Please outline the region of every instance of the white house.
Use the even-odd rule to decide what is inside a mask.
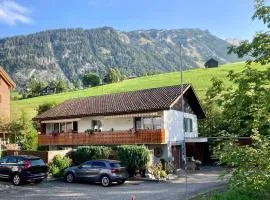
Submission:
[[[163,159],[173,161],[176,167],[180,167],[181,159],[181,146],[185,137],[186,142],[191,144],[206,142],[206,138],[198,138],[198,119],[205,118],[205,114],[193,89],[190,84],[179,85],[157,88],[114,94],[68,100],[61,104],[33,118],[40,123],[39,145],[47,145],[52,149],[73,148],[84,145],[110,145],[133,144],[145,144],[150,149],[154,149],[155,160]],[[183,91],[183,103],[185,104],[181,107],[181,95]],[[189,152],[189,154],[196,154],[196,152]],[[196,151],[201,151],[198,147]]]

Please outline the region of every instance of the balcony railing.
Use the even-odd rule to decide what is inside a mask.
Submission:
[[[159,129],[157,130],[140,130],[135,132],[127,131],[100,132],[90,133],[65,133],[53,135],[42,134],[38,136],[39,145],[108,145],[131,144],[165,144],[165,129]]]

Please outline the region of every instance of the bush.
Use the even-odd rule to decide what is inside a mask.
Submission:
[[[40,114],[53,108],[57,105],[56,104],[55,102],[46,102],[38,106],[37,110],[38,114]]]
[[[51,174],[52,172],[52,176],[56,178],[61,177],[65,176],[64,175],[64,170],[70,166],[71,164],[71,159],[67,158],[69,157],[64,157],[60,155],[56,155],[53,159],[51,163],[49,163],[49,170]]]
[[[122,164],[122,165],[126,167],[130,175],[130,176],[134,176],[136,170],[140,170],[146,167],[147,164],[150,160],[150,153],[148,149],[144,146],[128,145],[124,145],[122,146],[118,146],[116,149],[117,155]]]
[[[241,193],[237,191],[231,190],[228,191],[224,193],[214,195],[209,198],[206,199],[211,200],[253,200],[255,199],[260,200],[268,199],[264,197],[263,194],[255,193],[253,194]]]
[[[76,152],[74,154],[74,159],[73,159],[76,164],[80,164],[86,161],[96,159],[108,159],[110,154],[112,150],[110,147],[102,146],[90,146],[86,147],[82,147],[78,148]]]
[[[155,178],[158,179],[162,178],[166,178],[168,174],[167,174],[166,170],[165,170],[163,165],[161,161],[160,162],[156,164],[149,167],[148,167],[147,171],[154,175]]]

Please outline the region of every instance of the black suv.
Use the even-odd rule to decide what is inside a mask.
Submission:
[[[16,156],[7,156],[3,158],[0,159],[0,178],[4,178],[12,180],[13,184],[17,186],[22,184],[22,183],[26,181],[31,182],[40,182],[44,180],[47,176],[48,167],[47,166],[44,162],[43,160],[38,157],[25,155],[20,155]]]

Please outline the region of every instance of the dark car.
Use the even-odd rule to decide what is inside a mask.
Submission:
[[[17,156],[7,156],[3,158],[0,159],[0,178],[3,178],[12,180],[12,183],[17,186],[22,184],[24,182],[40,182],[44,180],[47,176],[48,167],[47,166],[41,158],[33,156],[23,155],[19,155]]]
[[[94,182],[100,182],[102,186],[106,186],[104,187],[110,186],[112,182],[116,182],[120,184],[123,184],[127,179],[129,177],[125,167],[121,167],[120,163],[119,161],[111,160],[93,160],[82,163],[81,165],[68,168],[65,173],[65,178],[66,182],[71,183],[78,180],[82,180]]]

